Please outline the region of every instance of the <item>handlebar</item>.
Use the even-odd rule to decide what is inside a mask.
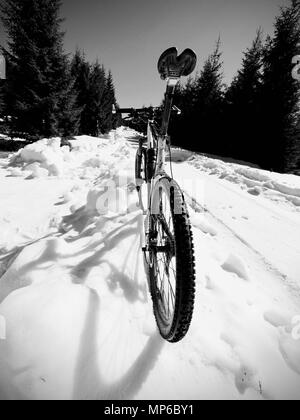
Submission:
[[[122,114],[138,114],[150,112],[155,112],[159,110],[160,110],[160,108],[156,108],[151,107],[147,108],[121,108],[117,109],[115,108],[113,109],[113,113]]]
[[[149,113],[153,113],[153,114],[158,111],[162,112],[162,108],[158,107],[152,108],[154,107],[144,108],[120,108],[116,109],[114,106],[113,111],[113,113],[116,114],[136,114],[134,115]],[[181,111],[178,107],[174,105],[172,108],[172,111],[177,113],[177,115],[181,115]]]

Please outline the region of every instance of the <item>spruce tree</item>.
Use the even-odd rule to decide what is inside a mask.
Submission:
[[[72,125],[68,121],[68,115],[76,121],[76,109],[71,109],[74,98],[70,95],[72,83],[70,76],[68,59],[63,50],[63,39],[64,35],[61,31],[60,27],[62,20],[59,16],[61,2],[57,0],[6,0],[1,8],[3,22],[9,38],[8,49],[6,53],[9,63],[7,98],[8,112],[12,119],[12,129],[27,137],[35,138],[55,136],[61,134],[72,134]]]
[[[224,94],[223,73],[222,68],[223,64],[221,59],[222,55],[220,48],[220,39],[219,39],[213,52],[208,58],[205,63],[202,71],[193,78],[191,76],[185,85],[178,87],[175,94],[174,103],[182,112],[180,116],[175,116],[171,119],[170,132],[174,144],[196,151],[218,154],[225,153],[226,147],[224,140]]]
[[[61,98],[59,102],[59,110],[60,108],[59,117],[59,121],[58,126],[60,135],[64,138],[71,138],[75,135],[79,134],[80,121],[80,117],[81,109],[77,105],[77,93],[74,87],[74,81],[70,75],[70,83],[67,83],[64,93]]]
[[[262,60],[263,50],[262,33],[259,29],[251,47],[244,53],[242,67],[234,79],[226,94],[227,107],[226,108],[226,119],[227,123],[226,127],[227,135],[230,140],[229,149],[230,156],[252,162],[259,162],[259,148],[260,144],[258,139],[259,129],[261,125],[260,116],[261,118],[260,95],[262,84]]]
[[[4,115],[4,90],[5,76],[6,70],[5,57],[1,54],[1,50],[0,52],[0,117],[1,119]]]
[[[112,75],[110,71],[107,77],[103,66],[97,61],[92,65],[87,61],[83,52],[77,50],[72,61],[72,75],[75,80],[74,88],[77,94],[77,106],[80,110],[80,121],[79,134],[98,136],[102,133],[106,133],[120,124],[120,118],[113,114],[113,105],[116,106],[115,91]]]
[[[175,90],[174,101],[174,105],[180,109],[181,113],[180,115],[171,115],[170,124],[169,130],[173,144],[177,146],[183,146],[183,141],[186,147],[192,147],[192,142],[190,141],[193,137],[192,136],[193,126],[194,128],[193,112],[194,80],[190,77],[185,85],[181,84],[177,85]],[[163,101],[162,108],[164,104]]]
[[[299,136],[297,132],[299,117],[299,98],[300,86],[299,81],[295,80],[292,75],[293,66],[292,59],[298,53],[297,45],[300,39],[300,0],[292,0],[290,6],[281,9],[281,15],[276,18],[274,38],[268,38],[264,53],[264,73],[261,99],[262,109],[264,116],[263,124],[261,126],[261,146],[260,150],[261,156],[261,163],[266,168],[278,171],[286,171],[294,165],[295,154],[295,150],[299,149]]]
[[[4,84],[2,80],[0,80],[0,118],[2,119],[4,116]]]
[[[96,62],[92,69],[90,76],[90,91],[88,107],[89,111],[90,119],[90,134],[94,136],[99,136],[101,128],[101,111],[102,103],[104,99],[104,95],[106,86],[106,81],[105,70],[103,66],[100,66],[99,62]]]
[[[91,66],[87,61],[85,57],[84,53],[77,49],[72,62],[71,69],[71,73],[75,81],[74,86],[77,95],[76,104],[80,112],[80,117],[79,128],[78,130],[80,135],[89,135],[91,122],[90,121],[89,107],[88,107],[90,92],[90,84]]]
[[[222,68],[223,64],[221,59],[222,55],[220,48],[220,38],[217,43],[214,51],[204,64],[204,68],[195,82],[191,97],[193,105],[193,111],[192,113],[194,122],[193,133],[193,149],[216,154],[222,152],[224,145],[222,116],[222,112],[224,103],[224,92],[223,73]],[[200,129],[201,133],[201,143],[199,143],[199,137],[196,132]]]
[[[111,71],[109,71],[106,81],[101,107],[100,116],[100,129],[102,133],[108,133],[111,129],[116,128],[116,121],[113,114],[113,106],[116,106],[115,90]]]

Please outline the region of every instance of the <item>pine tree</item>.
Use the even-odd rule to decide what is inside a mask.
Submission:
[[[116,112],[113,118],[114,118],[115,129],[116,128],[121,127],[123,123],[122,115],[118,112]],[[115,106],[115,111],[118,111],[120,108],[119,104],[117,102]]]
[[[4,93],[4,87],[3,80],[0,80],[0,133],[3,134],[4,134],[5,130],[4,122],[5,118],[5,112]]]
[[[100,131],[103,133],[107,133],[112,129],[116,127],[116,121],[113,114],[113,106],[116,106],[115,90],[111,71],[109,71],[106,81],[101,108],[100,117]]]
[[[77,106],[80,110],[80,124],[79,133],[94,136],[98,136],[102,133],[106,133],[120,124],[119,116],[113,115],[113,105],[116,105],[115,90],[111,71],[106,78],[104,66],[100,65],[98,61],[92,65],[86,60],[85,55],[81,51],[77,50],[72,61],[72,75],[75,79],[75,83],[74,88],[77,93]]]
[[[223,148],[224,142],[222,138],[223,134],[222,112],[224,103],[224,94],[223,73],[222,68],[223,64],[221,60],[222,54],[220,50],[220,38],[217,43],[214,51],[204,64],[204,68],[195,82],[191,97],[193,110],[192,115],[194,123],[193,132],[193,149],[203,151],[209,153],[221,153]],[[201,133],[201,143],[199,143],[199,139],[196,133],[200,127]]]
[[[67,121],[69,114],[76,121],[76,110],[72,110],[72,103],[74,99],[70,93],[72,82],[70,76],[68,60],[63,50],[63,34],[60,29],[62,19],[58,16],[61,4],[60,0],[6,0],[1,9],[3,22],[6,28],[9,38],[9,49],[5,52],[9,62],[7,98],[8,112],[12,119],[12,129],[31,138],[49,137],[59,135],[62,129],[63,134],[72,134],[72,124]]]
[[[4,84],[2,80],[0,80],[0,118],[3,118],[4,116]]]
[[[0,117],[2,121],[1,122],[1,132],[6,135],[9,134],[9,123],[8,102],[7,92],[8,88],[8,80],[6,79],[0,79]],[[9,63],[7,63],[7,57],[5,57],[6,67],[6,73],[7,75],[7,70],[9,66]],[[0,48],[0,55],[1,53],[1,46]]]
[[[90,86],[91,66],[86,60],[84,53],[77,49],[71,64],[71,73],[75,81],[74,86],[77,96],[76,103],[77,107],[80,111],[80,117],[79,128],[78,130],[80,135],[90,135],[90,128],[91,124],[90,119],[88,103],[89,103],[90,90]]]
[[[227,135],[230,140],[229,151],[230,156],[252,162],[257,162],[259,159],[259,153],[258,132],[261,124],[260,119],[261,112],[260,103],[260,95],[262,84],[262,60],[263,52],[262,31],[258,30],[256,37],[251,46],[244,54],[242,66],[226,93],[227,108],[226,106]]]
[[[177,85],[174,96],[174,105],[180,109],[181,113],[180,115],[171,115],[169,131],[172,139],[172,143],[177,146],[183,146],[183,141],[185,141],[185,147],[192,147],[190,142],[188,140],[192,131],[194,126],[193,117],[193,106],[194,79],[190,77],[185,85],[181,84]],[[164,107],[164,101],[161,106]]]
[[[74,87],[75,81],[70,74],[70,83],[67,84],[65,91],[59,102],[60,111],[59,116],[59,122],[58,126],[60,135],[64,138],[71,138],[75,135],[79,135],[80,119],[81,109],[77,105],[77,93]]]
[[[99,62],[96,62],[92,69],[90,76],[90,90],[88,107],[91,123],[90,130],[90,134],[94,136],[100,136],[101,120],[101,113],[102,103],[104,99],[104,95],[106,86],[106,81],[105,70],[103,66],[100,66]]]
[[[274,38],[268,38],[264,53],[264,74],[261,100],[264,117],[261,132],[261,148],[260,150],[262,163],[264,167],[278,171],[287,171],[293,164],[295,149],[299,149],[299,136],[297,133],[297,124],[299,120],[299,98],[300,86],[299,81],[293,79],[292,74],[293,67],[292,60],[297,53],[297,45],[300,39],[300,4],[299,0],[292,0],[290,6],[281,9],[280,17],[276,17]]]
[[[223,131],[224,119],[223,111],[224,107],[224,94],[223,73],[222,68],[223,64],[221,60],[222,54],[220,50],[221,43],[219,39],[213,52],[206,61],[200,75],[198,73],[194,78],[190,77],[185,85],[178,87],[175,94],[174,103],[182,112],[182,114],[171,119],[170,128],[170,133],[174,144],[197,151],[222,154],[224,151]]]

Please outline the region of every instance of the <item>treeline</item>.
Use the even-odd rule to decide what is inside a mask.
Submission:
[[[281,172],[300,170],[300,81],[293,77],[293,58],[300,52],[300,2],[293,0],[290,6],[282,9],[280,15],[276,18],[274,35],[263,41],[262,30],[258,31],[252,45],[245,51],[241,68],[229,87],[224,85],[223,78],[223,67],[220,40],[215,50],[205,63],[203,70],[194,78],[189,80],[187,84],[178,88],[175,103],[183,112],[181,118],[173,119],[171,129],[175,143],[200,152],[224,156],[229,156],[237,159],[255,163],[264,168]]]
[[[86,134],[88,135],[97,136],[102,133],[106,133],[117,126],[120,122],[117,115],[113,114],[113,106],[117,107],[113,77],[110,70],[107,75],[103,65],[100,65],[98,61],[91,65],[86,59],[84,54],[79,50],[77,50],[71,64],[71,75],[74,81],[74,89],[76,93],[76,106],[80,111],[77,134],[81,135]]]
[[[61,136],[65,138],[83,134],[97,136],[114,128],[117,122],[111,111],[116,102],[114,84],[111,72],[106,72],[103,66],[97,62],[92,64],[87,61],[84,54],[78,50],[72,58],[63,51],[64,34],[61,29],[60,7],[62,3],[58,0],[6,0],[1,7],[1,18],[8,36],[8,48],[1,47],[7,66],[7,78],[0,86],[0,112],[2,120],[2,129],[11,136],[17,136],[32,140],[36,140],[45,137]]]
[[[261,29],[258,31],[252,44],[244,53],[242,66],[229,87],[225,85],[224,80],[221,44],[219,40],[214,51],[206,61],[201,72],[177,89],[174,104],[182,110],[181,117],[172,117],[170,129],[173,144],[195,151],[252,162],[263,168],[282,172],[287,171],[300,173],[300,81],[293,77],[293,59],[300,51],[300,0],[292,0],[290,6],[281,9],[280,15],[276,18],[274,35],[264,40]]]

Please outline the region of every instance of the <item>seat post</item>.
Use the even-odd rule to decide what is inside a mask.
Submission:
[[[173,101],[175,92],[175,89],[179,80],[180,79],[169,79],[168,84],[166,89],[165,98],[164,110],[163,115],[161,131],[161,136],[163,137],[167,136],[168,132],[169,125],[172,108]]]

